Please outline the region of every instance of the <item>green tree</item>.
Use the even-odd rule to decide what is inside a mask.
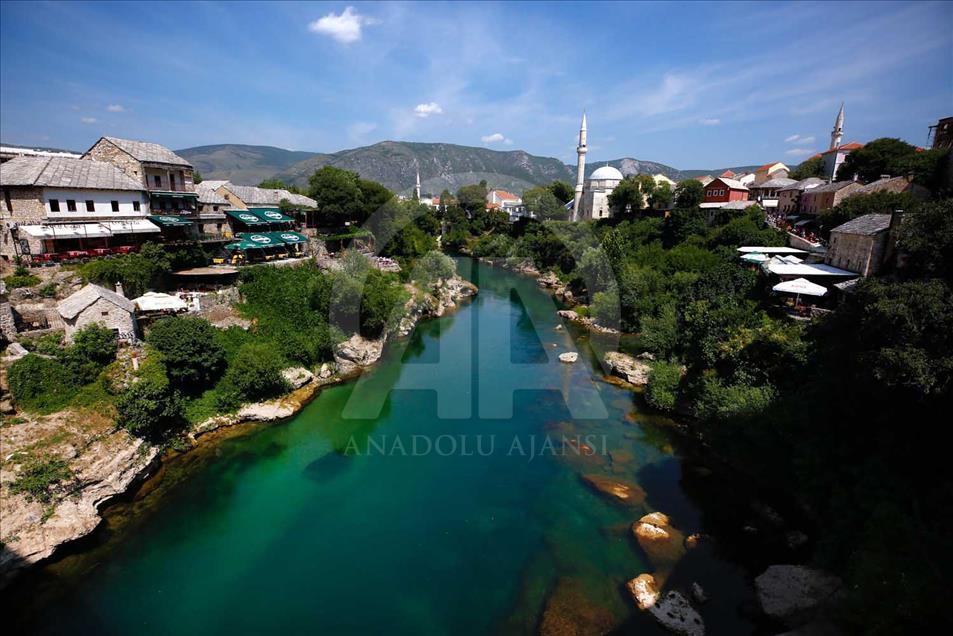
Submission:
[[[73,343],[61,353],[61,360],[73,377],[76,384],[85,384],[94,380],[104,367],[115,360],[118,345],[115,333],[104,326],[94,323],[86,326],[76,332],[73,338]]]
[[[574,188],[569,184],[560,180],[555,180],[546,187],[555,196],[558,201],[564,204],[574,199]]]
[[[669,412],[674,410],[678,399],[679,389],[682,379],[682,370],[678,364],[667,362],[657,362],[652,363],[645,394],[647,402],[656,409]]]
[[[694,179],[686,179],[678,183],[674,193],[675,201],[675,207],[684,209],[696,207],[701,204],[704,199],[704,187],[701,182]]]
[[[953,284],[953,199],[946,199],[942,201],[923,205],[917,213],[906,214],[900,227],[899,245],[904,255],[904,267],[901,271],[905,278],[938,278]]]
[[[918,177],[927,182],[923,185],[930,185],[933,181],[933,175],[939,155],[935,154],[929,157],[933,162],[928,161],[922,163],[915,158],[918,152],[915,146],[896,138],[879,138],[849,153],[839,168],[837,175],[837,180],[848,180],[856,176],[864,182],[872,182],[884,175],[895,176],[904,176],[916,167],[921,173]]]
[[[197,169],[193,169],[193,184],[197,185],[201,183],[203,179],[200,173]]]
[[[374,181],[362,179],[358,179],[358,187],[361,193],[362,207],[360,216],[354,220],[359,224],[363,224],[369,218],[385,206],[385,204],[394,199],[394,194],[386,187]]]
[[[168,317],[160,320],[152,325],[146,338],[147,343],[159,352],[166,363],[168,376],[173,387],[188,393],[198,393],[214,385],[224,367],[224,351],[215,339],[215,329],[207,320],[197,317]]]
[[[134,435],[156,441],[166,438],[186,424],[182,402],[177,393],[173,391],[168,381],[161,375],[141,378],[132,384],[118,397],[116,404],[118,424]]]
[[[8,380],[11,394],[18,405],[23,409],[40,413],[50,413],[60,410],[66,406],[76,393],[78,387],[74,377],[62,363],[57,360],[45,358],[31,354],[12,363],[8,370]]]
[[[309,179],[309,196],[317,202],[317,208],[331,221],[338,225],[343,225],[348,221],[362,221],[366,211],[365,204],[358,174],[354,172],[337,168],[332,166],[324,166],[313,174]]]
[[[820,178],[826,178],[823,157],[819,156],[814,156],[802,162],[790,172],[790,178],[797,180],[801,180],[813,177]]]
[[[613,214],[617,216],[628,213],[634,214],[646,207],[646,188],[654,189],[655,184],[651,177],[647,177],[651,187],[641,177],[648,175],[630,175],[617,185],[607,199]]]
[[[538,220],[565,220],[569,214],[562,203],[560,203],[560,199],[555,195],[549,187],[538,186],[524,191],[522,199],[527,211],[531,212]]]
[[[241,346],[217,389],[221,393],[241,402],[256,402],[274,397],[288,390],[289,386],[280,372],[285,365],[279,352],[269,344],[251,342]]]
[[[463,186],[457,191],[456,198],[459,206],[465,210],[469,216],[473,216],[479,211],[485,209],[487,193],[487,188],[484,181],[480,184],[474,184]]]
[[[667,209],[672,206],[674,199],[674,193],[669,183],[664,181],[656,185],[649,198],[649,205],[652,209],[659,210]]]
[[[412,274],[413,280],[417,281],[423,288],[428,288],[439,280],[443,279],[445,280],[454,276],[456,272],[456,264],[451,258],[437,251],[430,251],[416,261]]]

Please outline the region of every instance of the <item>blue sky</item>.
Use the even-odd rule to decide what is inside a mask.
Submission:
[[[251,3],[4,3],[0,3],[0,138],[3,142],[85,149],[103,134],[152,140],[174,148],[220,143],[246,143],[328,152],[389,139],[451,143],[528,151],[572,162],[581,110],[589,111],[591,160],[629,156],[688,169],[775,161],[794,163],[826,146],[840,100],[847,103],[845,142],[893,135],[924,146],[929,125],[953,113],[953,3],[572,4],[568,3],[475,4]]]

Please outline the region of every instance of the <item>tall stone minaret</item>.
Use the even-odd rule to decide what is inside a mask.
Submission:
[[[576,221],[580,220],[579,210],[582,197],[585,171],[585,156],[587,152],[587,124],[586,115],[584,111],[582,118],[579,136],[579,143],[577,147],[577,175],[572,215],[572,220]]]
[[[831,141],[830,150],[834,150],[839,146],[843,136],[844,114],[844,103],[842,102],[840,109],[836,118],[834,127],[831,134]]]
[[[416,182],[414,190],[414,196],[417,201],[419,201],[421,197],[421,183],[420,181],[419,168],[416,173]]]

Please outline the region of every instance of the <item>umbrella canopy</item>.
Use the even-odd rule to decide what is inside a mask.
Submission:
[[[225,210],[226,214],[236,220],[248,226],[261,225],[266,225],[270,222],[263,219],[256,214],[248,211],[240,210]]]
[[[773,287],[773,291],[800,295],[823,296],[827,293],[827,289],[820,285],[811,282],[803,278],[799,278],[779,283]]]
[[[153,292],[148,292],[132,301],[143,312],[168,310],[175,311],[185,311],[187,307],[186,303],[179,298],[169,294]]]
[[[769,259],[766,255],[758,253],[748,253],[741,256],[741,260],[752,263],[761,263]]]
[[[183,227],[192,225],[191,221],[182,217],[173,215],[150,215],[145,218],[163,227]]]

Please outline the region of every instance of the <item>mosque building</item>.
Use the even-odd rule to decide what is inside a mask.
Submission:
[[[598,168],[585,180],[585,156],[588,150],[587,145],[587,122],[585,112],[582,119],[577,150],[577,175],[572,212],[572,221],[603,219],[610,216],[609,196],[624,178],[621,172],[615,168],[607,165]]]

